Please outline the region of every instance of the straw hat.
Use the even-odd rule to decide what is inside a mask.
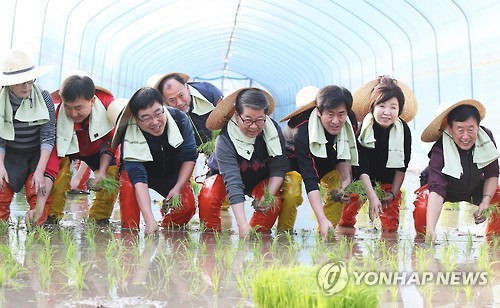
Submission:
[[[127,103],[123,110],[114,123],[116,123],[115,129],[115,133],[112,140],[111,147],[115,150],[121,142],[125,134],[128,124],[129,120],[132,115],[129,104],[129,100],[127,100]],[[111,119],[109,115],[108,113],[108,118]],[[135,94],[135,92],[132,96],[132,98]]]
[[[317,87],[311,86],[305,86],[297,92],[296,97],[296,110],[288,115],[281,119],[280,122],[286,121],[307,110],[314,108],[316,105],[316,96],[319,90]]]
[[[468,100],[463,100],[456,103],[446,104],[440,105],[436,111],[436,115],[434,119],[423,131],[421,136],[421,140],[425,142],[433,142],[439,139],[442,135],[443,131],[447,125],[447,117],[450,112],[457,107],[463,105],[470,105],[476,108],[479,112],[480,116],[480,120],[483,120],[486,114],[486,110],[484,106],[480,102],[475,100],[470,99]]]
[[[275,104],[274,100],[271,95],[267,92],[261,89],[255,88],[241,88],[227,96],[220,102],[217,105],[214,110],[213,109],[208,118],[206,123],[206,127],[211,130],[215,130],[222,129],[232,117],[235,111],[235,103],[238,96],[243,90],[253,89],[260,90],[266,96],[269,106],[268,110],[267,115],[273,114],[275,108]]]
[[[147,86],[154,88],[162,92],[162,91],[159,87],[160,83],[165,79],[170,77],[175,74],[179,75],[184,81],[186,84],[189,80],[190,76],[186,74],[178,72],[170,72],[172,73],[164,74],[155,74],[148,78],[147,82]]]
[[[33,80],[45,74],[51,70],[55,66],[36,66],[29,56],[24,52],[20,50],[10,50],[4,60],[2,69],[2,73],[0,76],[0,86],[6,86],[18,84],[32,80]]]
[[[115,98],[108,106],[107,111],[107,115],[110,122],[114,125],[118,124],[118,120],[128,103],[128,99],[124,98]]]
[[[379,82],[381,77],[375,79],[366,83],[359,89],[354,93],[353,98],[353,103],[352,110],[356,115],[358,122],[362,122],[365,116],[369,113],[371,109],[370,100],[371,94],[374,88]],[[403,110],[400,116],[405,122],[410,122],[414,118],[416,114],[418,109],[417,100],[415,95],[411,89],[402,82],[395,80],[397,84],[401,89],[403,93],[405,98],[405,102]]]

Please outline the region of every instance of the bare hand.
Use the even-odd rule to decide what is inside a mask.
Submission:
[[[350,200],[350,195],[346,193],[342,190],[338,189],[333,189],[330,193],[330,197],[332,201],[344,203],[348,203],[352,200]]]
[[[332,230],[334,229],[333,225],[327,218],[324,222],[320,222],[319,224],[319,228],[320,234],[324,239],[327,239],[329,234],[329,230],[331,229]]]
[[[379,213],[383,213],[383,210],[382,205],[379,199],[375,197],[375,198],[369,200],[369,217],[371,221],[374,221],[375,218],[377,218]]]
[[[173,197],[181,194],[181,189],[177,188],[175,185],[174,188],[171,189],[165,199],[168,200],[169,200]]]
[[[384,192],[384,196],[381,201],[382,205],[385,207],[392,201],[396,198],[392,192]]]
[[[45,185],[45,178],[43,172],[39,171],[35,171],[32,178],[31,185],[32,189],[34,186],[36,194],[40,194],[43,196],[45,196],[46,192]]]
[[[4,166],[0,167],[0,193],[3,189],[5,185],[4,182],[4,179],[6,183],[9,183],[8,174]]]
[[[239,232],[239,237],[243,239],[245,239],[249,236],[251,229],[252,229],[250,225],[246,224],[242,225],[244,226],[238,226]]]
[[[483,216],[483,211],[487,209],[489,205],[485,204],[486,203],[481,203],[479,206],[478,210],[474,213],[474,217],[476,225],[477,224],[479,224],[485,221],[487,218]]]
[[[255,211],[260,212],[266,212],[270,210],[272,206],[272,204],[263,202],[263,198],[261,198],[261,200],[254,199],[253,203],[252,201],[252,206],[254,207]]]

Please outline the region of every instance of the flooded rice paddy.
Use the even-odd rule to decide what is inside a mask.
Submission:
[[[447,206],[443,211],[438,227],[438,240],[434,246],[426,245],[415,235],[412,214],[413,190],[417,188],[418,169],[410,168],[405,181],[406,197],[401,212],[399,233],[383,234],[369,222],[366,206],[360,211],[356,228],[338,228],[326,242],[317,237],[315,218],[307,202],[300,207],[294,234],[259,235],[247,240],[239,240],[231,211],[222,211],[223,229],[228,230],[219,234],[201,232],[196,214],[186,230],[162,230],[153,237],[120,228],[118,203],[115,207],[110,226],[100,227],[85,221],[91,196],[79,195],[68,198],[65,217],[57,229],[39,229],[27,232],[24,222],[24,213],[28,207],[23,194],[16,194],[9,225],[0,226],[0,307],[254,307],[312,307],[316,306],[333,307],[500,307],[500,238],[484,238],[485,223],[476,226],[472,215],[476,206],[465,204]],[[431,273],[435,275],[441,273],[481,273],[477,282],[443,283],[432,279],[425,283],[417,281],[401,283],[402,279],[389,283],[372,280],[382,273],[402,276],[403,273]],[[343,260],[349,279],[346,288],[333,295],[325,295],[329,286],[317,279],[322,265]],[[158,221],[160,217],[159,207],[153,204]],[[356,284],[361,272],[367,275]],[[253,212],[248,205],[247,218]]]

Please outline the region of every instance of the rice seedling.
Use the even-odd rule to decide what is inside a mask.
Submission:
[[[10,245],[0,244],[0,257],[1,255],[0,264],[0,288],[3,286],[17,287],[20,285],[14,281],[19,273],[23,271],[24,269],[16,260],[11,248]]]
[[[65,256],[66,264],[71,264],[74,260],[76,253],[76,245],[74,242],[70,242],[66,248],[66,254]]]
[[[216,140],[217,136],[220,134],[220,130],[214,130],[216,131],[212,131],[212,135],[211,139],[205,142],[198,146],[197,151],[197,152],[202,153],[204,153],[207,158],[212,154],[215,148]]]
[[[16,216],[16,231],[19,231],[22,227],[22,216]]]
[[[236,278],[237,286],[238,290],[243,298],[244,299],[250,299],[251,297],[251,282],[253,281],[256,271],[251,268],[247,268],[235,274]]]
[[[94,186],[94,179],[89,179],[87,182],[87,187],[92,190],[97,191],[104,190],[107,194],[112,195],[116,194],[118,191],[120,186],[119,182],[116,178],[112,177],[105,177],[96,184]]]
[[[85,224],[85,235],[87,242],[87,243],[92,250],[95,250],[96,248],[95,235],[96,237],[96,230],[97,228],[95,220],[91,219],[89,219]]]
[[[37,275],[38,281],[42,289],[46,289],[46,288],[50,282],[51,278],[51,274],[52,270],[51,271],[51,266],[53,255],[54,253],[49,249],[51,248],[43,248],[40,253],[38,263],[37,271]]]
[[[162,205],[162,210],[164,213],[168,213],[170,209],[171,210],[175,210],[183,208],[182,207],[181,194],[174,196],[169,199],[168,200],[164,199]]]
[[[32,247],[35,242],[35,232],[27,232],[25,241],[24,246],[25,251],[28,251]]]
[[[202,184],[198,183],[192,178],[190,180],[192,188],[193,188],[193,194],[194,192],[195,199],[197,199],[201,190],[201,189],[203,186]]]
[[[37,226],[36,229],[36,233],[38,233],[38,241],[42,243],[45,247],[46,249],[50,249],[51,234],[49,231],[39,226]]]
[[[314,267],[302,265],[291,267],[273,267],[258,270],[251,284],[254,303],[258,306],[267,307],[374,307],[378,307],[378,289],[362,285],[356,286],[352,284],[348,284],[346,288],[340,292],[332,296],[325,296],[323,295],[317,282],[317,269]]]
[[[364,185],[360,180],[357,180],[352,182],[344,189],[344,193],[349,194],[355,194],[359,196],[360,200],[367,200],[368,197],[366,193]],[[384,191],[382,190],[380,182],[376,182],[375,185],[374,190],[376,194],[379,199],[382,199],[385,195]]]
[[[211,277],[211,281],[213,289],[214,296],[218,296],[220,279],[220,274],[217,266],[214,266]]]
[[[477,263],[478,269],[481,271],[487,272],[489,274],[493,273],[492,272],[490,260],[489,246],[487,242],[484,242],[479,248],[479,253]]]
[[[257,198],[253,200],[252,205],[256,210],[258,209],[265,208],[265,212],[270,211],[275,211],[278,204],[278,200],[277,196],[271,193],[269,189],[269,186],[266,184],[263,189],[264,192],[262,197],[262,201],[258,200]]]
[[[467,303],[471,302],[472,294],[472,286],[469,284],[467,284],[462,288],[466,296],[466,301]]]
[[[428,250],[424,248],[418,247],[416,247],[415,252],[419,272],[423,272],[427,271],[428,267],[427,252]]]
[[[457,259],[458,249],[455,244],[450,244],[452,245],[444,245],[441,250],[443,264],[446,271],[452,272],[453,271],[457,268]]]
[[[490,204],[481,214],[481,215],[483,218],[482,220],[488,219],[494,214],[500,214],[500,207],[497,202],[493,204]],[[478,221],[480,221],[479,217],[475,219]]]
[[[69,229],[60,229],[59,232],[60,236],[64,246],[68,249],[69,245],[74,244],[74,241],[72,233]]]
[[[68,279],[68,285],[74,287],[78,290],[82,290],[85,286],[84,278],[90,267],[90,263],[89,265],[88,262],[84,262],[78,257],[73,259],[67,263],[68,267],[67,271],[61,271]]]

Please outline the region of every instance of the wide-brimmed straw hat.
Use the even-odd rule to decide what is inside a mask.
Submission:
[[[2,73],[0,76],[0,86],[8,86],[23,83],[28,81],[33,80],[45,74],[51,70],[55,66],[36,66],[32,60],[24,51],[18,50],[10,50],[5,58],[3,62]]]
[[[125,98],[115,98],[108,106],[107,111],[107,115],[109,120],[113,125],[117,125],[119,119],[121,115],[124,111],[127,105],[129,100]]]
[[[371,111],[371,107],[370,100],[372,92],[376,85],[379,84],[381,76],[375,79],[366,83],[354,93],[353,98],[353,103],[352,110],[356,115],[358,122],[362,122],[365,116]],[[417,112],[418,108],[417,99],[415,95],[411,89],[402,82],[398,80],[394,80],[401,89],[404,95],[405,99],[403,110],[400,116],[405,122],[410,122],[415,116]]]
[[[189,75],[179,72],[170,72],[172,73],[162,74],[156,74],[149,77],[147,81],[147,86],[154,88],[162,92],[162,91],[159,87],[161,82],[165,79],[170,77],[173,75],[179,75],[184,81],[186,83],[189,81],[190,77]]]
[[[311,86],[306,86],[301,89],[297,92],[296,99],[296,110],[288,115],[281,119],[280,122],[283,122],[288,120],[305,111],[316,107],[316,96],[319,90],[317,87]]]
[[[220,102],[216,106],[209,116],[206,123],[206,127],[211,130],[215,130],[222,129],[232,117],[235,111],[235,103],[238,96],[242,91],[252,89],[258,90],[262,92],[266,97],[269,105],[267,115],[273,114],[275,108],[275,104],[274,100],[270,94],[264,90],[256,88],[241,88],[227,96]]]
[[[421,140],[425,142],[433,142],[439,139],[442,135],[444,130],[448,124],[447,119],[448,114],[454,109],[462,105],[470,105],[476,108],[479,112],[480,120],[483,120],[486,114],[486,110],[484,106],[479,101],[468,99],[453,103],[445,104],[441,105],[437,108],[435,117],[424,130],[421,136]]]

